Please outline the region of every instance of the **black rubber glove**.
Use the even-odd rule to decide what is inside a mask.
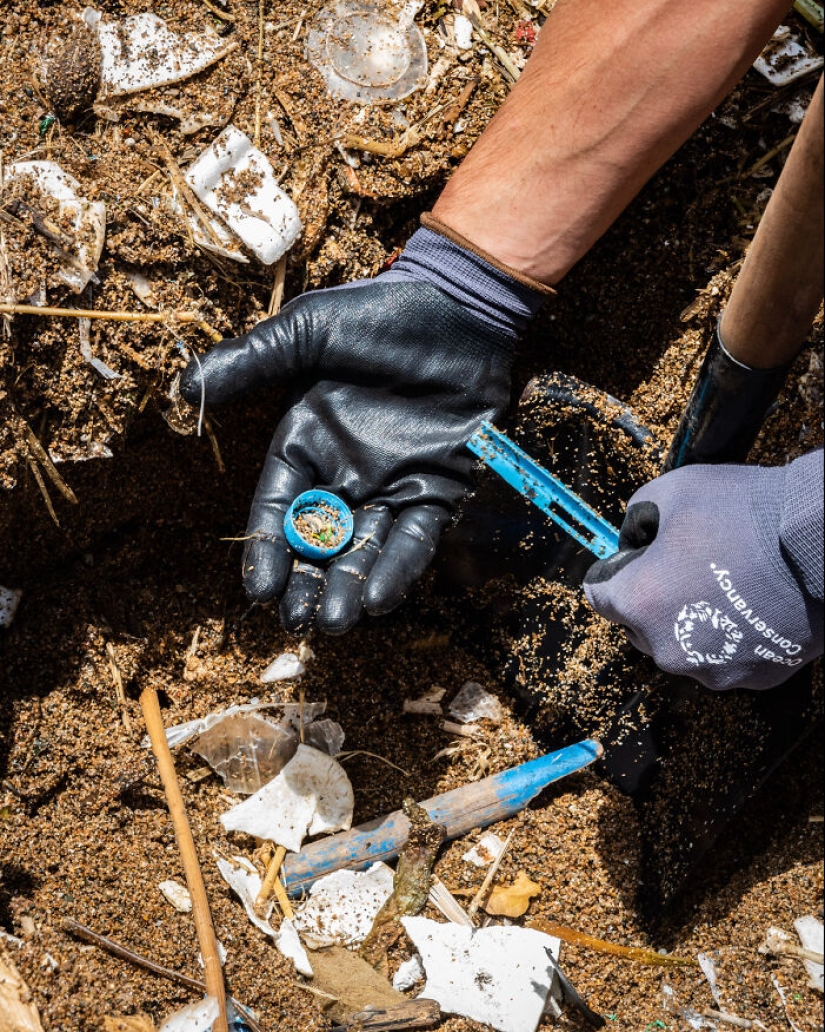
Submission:
[[[275,432],[252,505],[243,560],[243,581],[251,599],[263,602],[281,597],[281,619],[287,630],[302,631],[315,619],[320,630],[333,634],[346,632],[365,612],[382,615],[396,607],[432,560],[441,531],[468,490],[473,459],[465,444],[482,420],[494,420],[507,404],[515,338],[490,326],[444,292],[427,282],[384,282],[380,279],[303,295],[244,336],[218,344],[183,373],[180,390],[189,403],[200,404],[202,367],[207,406],[225,403],[266,382],[296,381],[291,407]],[[285,542],[283,516],[293,498],[311,486],[335,491],[354,509],[355,529],[352,545],[326,566],[299,560]]]

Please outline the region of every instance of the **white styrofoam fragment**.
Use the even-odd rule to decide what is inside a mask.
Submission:
[[[10,627],[14,619],[22,595],[22,591],[18,589],[10,589],[0,585],[0,627]]]
[[[467,681],[449,706],[449,713],[462,723],[470,723],[483,719],[499,722],[503,719],[503,709],[498,699],[476,682]]]
[[[260,682],[269,683],[297,678],[305,674],[305,667],[296,654],[289,652],[285,652],[272,661],[260,675]]]
[[[480,868],[488,867],[492,863],[500,856],[504,848],[504,842],[496,833],[489,832],[484,834],[472,848],[462,855],[462,859]]]
[[[807,915],[794,920],[794,927],[804,948],[823,954],[825,944],[825,928],[822,922],[812,915]],[[823,985],[825,969],[822,965],[810,960],[805,960],[804,964],[809,977],[809,987],[823,993]]]
[[[444,1012],[463,1016],[489,1025],[499,1032],[535,1032],[541,1020],[553,980],[553,972],[547,956],[548,948],[558,957],[559,940],[531,928],[492,926],[481,929],[473,929],[453,924],[440,924],[423,917],[403,917],[402,923],[421,956],[428,980],[419,996],[436,1000]]]
[[[299,852],[304,836],[350,829],[354,804],[353,789],[346,772],[332,757],[305,745],[299,745],[295,754],[278,775],[251,796],[220,817],[226,831],[237,831],[277,843],[292,851]]]
[[[90,201],[79,194],[81,184],[54,162],[37,160],[16,162],[6,168],[3,179],[6,184],[16,177],[29,176],[41,192],[57,201],[60,216],[70,220],[70,232],[77,241],[76,255],[65,261],[57,276],[76,293],[82,292],[95,275],[105,242],[106,222],[106,205],[101,201]]]
[[[171,32],[163,19],[151,13],[145,12],[130,16],[118,22],[105,22],[98,18],[95,22],[101,49],[101,96],[119,96],[166,85],[184,80],[209,67],[236,47],[211,31],[182,34]]]
[[[185,172],[185,178],[197,196],[256,256],[264,265],[270,265],[284,255],[294,243],[303,228],[296,205],[278,185],[274,171],[267,157],[254,146],[249,138],[233,125],[229,125]],[[239,184],[250,181],[258,182],[254,189],[240,188]]]
[[[420,955],[416,953],[410,958],[401,964],[393,978],[393,988],[400,992],[408,991],[420,980],[424,977],[424,970]]]
[[[275,903],[270,902],[264,912],[266,916],[262,917],[255,912],[254,904],[260,891],[262,880],[253,865],[245,857],[235,856],[231,862],[223,858],[218,858],[217,865],[222,876],[240,899],[251,922],[274,941],[279,951],[294,963],[297,971],[307,977],[313,977],[313,971],[309,959],[291,920],[284,918],[279,929],[274,929],[268,919],[272,912]]]
[[[220,940],[216,940],[216,948],[219,962],[222,967],[225,966],[228,955],[228,952],[226,948]],[[205,968],[202,953],[199,951],[197,955],[197,962],[201,968]]]
[[[208,996],[177,1011],[169,1017],[161,1027],[160,1032],[211,1032],[212,1027],[220,1012],[220,1008],[217,999],[212,996]]]
[[[717,1007],[721,1006],[718,983],[718,978],[715,964],[713,958],[708,954],[700,952],[697,956],[697,960],[703,973],[708,981],[712,996]]]
[[[191,896],[187,888],[174,880],[167,880],[159,883],[158,887],[161,893],[174,908],[177,912],[188,913],[192,911],[192,901]]]
[[[806,49],[791,33],[787,26],[780,25],[766,48],[754,62],[752,67],[776,86],[784,86],[822,67],[825,62],[822,56],[809,53]]]
[[[453,30],[456,46],[461,50],[469,50],[472,46],[472,39],[473,27],[471,21],[464,15],[459,13],[454,16]]]
[[[305,943],[313,950],[333,945],[352,946],[360,944],[367,936],[380,909],[393,892],[393,871],[381,862],[372,864],[365,872],[341,870],[320,878],[311,888],[308,899],[295,913],[294,924]]]

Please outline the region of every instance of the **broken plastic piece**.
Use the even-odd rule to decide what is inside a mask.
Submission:
[[[300,744],[295,755],[277,776],[253,795],[221,816],[221,821],[226,831],[236,831],[274,842],[289,850],[299,851],[305,836],[350,829],[354,804],[353,789],[346,772],[334,759],[317,750]]]
[[[278,185],[273,168],[264,154],[252,145],[252,141],[233,125],[229,125],[185,172],[185,179],[197,196],[263,264],[270,265],[286,253],[298,237],[303,228],[296,205]],[[194,230],[204,233],[198,221],[191,221]],[[238,258],[238,252],[229,251],[229,257]]]
[[[399,991],[403,992],[413,988],[417,982],[425,977],[424,970],[420,955],[416,953],[410,958],[402,963],[397,970],[392,983],[394,988]]]
[[[794,920],[794,927],[804,948],[808,950],[822,954],[825,943],[825,930],[822,922],[812,915],[808,915]],[[823,994],[823,984],[825,972],[823,965],[811,960],[805,959],[804,964],[809,977],[809,987]]]
[[[421,5],[420,0],[415,0],[402,6],[381,5],[350,0],[336,0],[317,14],[309,26],[306,47],[306,57],[324,77],[330,94],[337,99],[366,101],[399,100],[427,83],[427,52],[423,36],[413,20]]]
[[[80,183],[53,161],[20,161],[7,167],[3,179],[4,186],[17,177],[28,176],[39,191],[47,197],[57,201],[59,216],[70,223],[70,234],[75,242],[75,249],[72,254],[62,247],[57,249],[63,256],[63,266],[57,277],[76,293],[80,293],[95,276],[105,240],[106,222],[106,207],[102,201],[90,201],[79,195]]]
[[[329,719],[325,719],[306,724],[304,732],[305,744],[309,745],[330,756],[336,756],[341,752],[345,739],[345,734],[340,724]]]
[[[301,677],[305,672],[305,667],[297,655],[291,652],[287,652],[280,655],[267,666],[260,676],[260,682],[265,683],[273,683],[278,681],[295,679]]]
[[[274,902],[270,901],[265,911],[265,916],[259,915],[255,909],[255,902],[260,892],[262,880],[256,869],[245,857],[236,856],[230,861],[220,857],[216,863],[223,878],[240,899],[250,921],[264,933],[273,939],[278,950],[295,964],[296,970],[307,977],[313,977],[313,969],[292,921],[286,918],[282,920],[279,930],[274,929],[268,919],[274,907]]]
[[[87,7],[83,13],[83,19],[89,27],[97,31],[102,55],[101,96],[118,96],[167,85],[184,80],[206,69],[237,47],[234,42],[228,43],[212,31],[178,34],[169,30],[164,20],[148,12],[132,15],[119,22],[103,22],[99,12]]]
[[[483,835],[475,846],[462,855],[462,859],[480,868],[487,867],[500,856],[504,848],[504,841],[494,833],[490,832]]]
[[[307,901],[295,912],[294,925],[309,949],[320,949],[334,945],[351,947],[360,944],[367,936],[377,915],[393,892],[393,871],[384,863],[374,863],[365,872],[339,871],[318,880],[311,889]]]
[[[455,924],[439,924],[424,917],[404,917],[402,923],[421,956],[428,980],[419,996],[437,1000],[443,1011],[487,1024],[500,1032],[535,1032],[541,1020],[554,977],[546,950],[551,947],[554,957],[558,955],[559,941],[537,931],[515,927],[465,928]]]
[[[463,723],[470,723],[483,719],[487,719],[497,723],[502,720],[504,712],[499,700],[476,682],[467,681],[449,706],[449,713]]]
[[[754,69],[776,86],[784,86],[822,67],[825,62],[822,56],[808,50],[802,41],[793,35],[789,27],[781,24],[775,32],[771,40],[753,64]]]
[[[298,737],[295,732],[277,725],[255,712],[238,712],[225,717],[199,736],[190,750],[205,760],[217,773],[231,792],[248,795],[256,792],[279,773],[294,755],[298,745]]]
[[[159,883],[158,887],[160,891],[170,904],[179,912],[184,913],[188,913],[192,911],[192,901],[191,896],[187,888],[174,880],[169,880]]]
[[[217,998],[208,996],[179,1010],[169,1017],[161,1027],[160,1032],[211,1032],[214,1021],[219,1017],[220,1009]]]
[[[0,626],[5,628],[10,627],[13,621],[22,595],[22,591],[18,589],[10,589],[0,585]]]

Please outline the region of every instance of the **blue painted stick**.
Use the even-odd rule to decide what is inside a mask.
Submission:
[[[598,513],[562,482],[538,463],[494,426],[485,422],[467,443],[467,447],[508,483],[544,512],[555,522],[600,559],[606,558],[618,550],[619,532]]]
[[[602,747],[596,740],[584,740],[508,770],[424,801],[421,805],[426,809],[433,821],[446,825],[448,839],[456,838],[474,828],[487,826],[522,811],[543,788],[567,775],[587,767],[602,755]],[[340,869],[361,869],[377,861],[389,861],[397,856],[409,835],[410,821],[400,810],[345,832],[324,838],[305,846],[299,853],[288,856],[283,866],[286,889],[293,896],[307,889],[319,878]]]

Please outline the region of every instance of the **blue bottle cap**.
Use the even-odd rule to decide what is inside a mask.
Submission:
[[[284,530],[288,543],[294,551],[305,558],[321,560],[332,558],[343,550],[351,541],[353,533],[353,514],[341,498],[330,492],[319,490],[309,490],[296,497],[286,512],[284,519]]]

